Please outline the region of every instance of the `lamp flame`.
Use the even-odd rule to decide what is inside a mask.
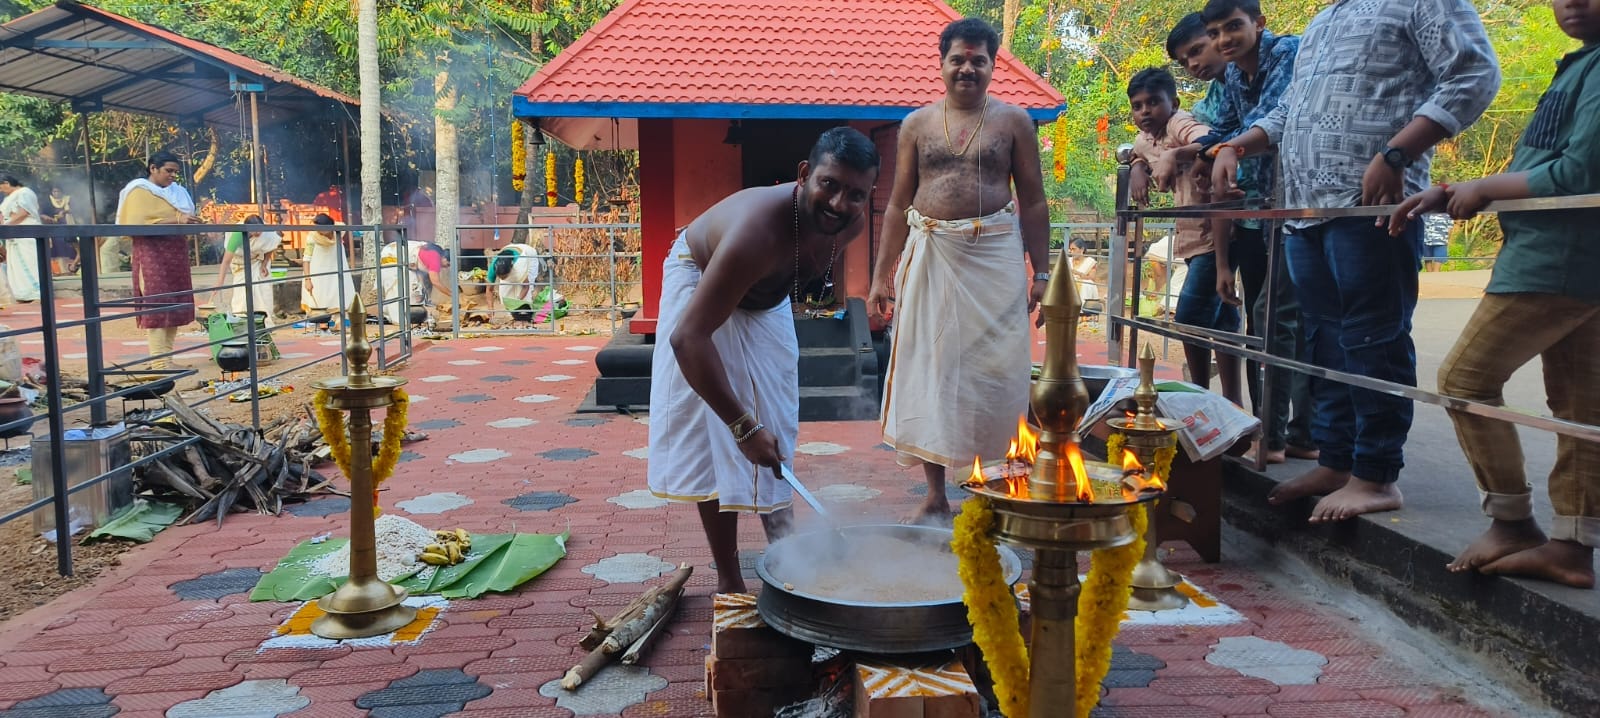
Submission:
[[[972,472],[966,480],[965,485],[978,487],[982,487],[987,483],[983,473],[979,457],[975,455]]]
[[[1162,478],[1153,471],[1148,469],[1138,460],[1137,456],[1133,451],[1124,449],[1123,466],[1123,479],[1125,484],[1140,492],[1150,490],[1165,491],[1166,487]]]
[[[1025,414],[1019,415],[1017,437],[1015,441],[1017,454],[1017,459],[1031,465],[1036,461],[1038,453],[1038,436],[1027,423]]]
[[[1089,480],[1083,459],[1078,444],[1070,441],[1066,446],[1066,455],[1074,478],[1075,500],[1082,503],[1094,503],[1094,492]]]

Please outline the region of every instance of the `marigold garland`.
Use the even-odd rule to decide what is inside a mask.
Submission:
[[[1175,442],[1159,450],[1155,453],[1153,470],[1155,475],[1164,485],[1171,474],[1172,465],[1177,453],[1177,447]],[[1120,457],[1125,446],[1126,436],[1121,432],[1110,434],[1106,442],[1106,452],[1107,460],[1113,463],[1121,463],[1116,457]]]
[[[547,206],[554,207],[557,203],[557,186],[556,159],[553,152],[547,152],[545,160],[546,198]]]
[[[511,157],[512,175],[512,186],[515,192],[521,193],[526,189],[527,167],[526,168],[527,154],[523,125],[520,121],[512,121],[511,126],[511,135],[512,153]]]
[[[574,197],[576,202],[581,205],[584,197],[585,181],[585,176],[584,161],[580,158],[575,159],[574,168]]]
[[[402,389],[396,388],[391,396],[393,402],[386,412],[382,427],[382,437],[378,454],[374,459],[372,469],[374,516],[380,514],[382,510],[378,506],[378,487],[394,473],[401,451],[401,440],[406,432],[409,395]],[[330,395],[324,390],[320,390],[313,396],[313,404],[321,432],[340,471],[347,477],[352,477],[352,455],[343,412],[329,405]]]
[[[1082,587],[1075,625],[1075,658],[1077,666],[1076,715],[1080,718],[1087,718],[1100,699],[1100,686],[1110,667],[1113,640],[1117,634],[1132,591],[1131,580],[1133,570],[1143,555],[1146,543],[1147,512],[1143,503],[1129,508],[1135,540],[1128,545],[1092,552],[1090,572]]]
[[[968,619],[973,628],[974,643],[979,647],[989,668],[1002,715],[1015,718],[1029,715],[1029,655],[1021,635],[1016,600],[1005,580],[995,542],[988,535],[995,518],[988,500],[975,496],[965,501],[954,523],[952,550],[960,558],[958,571],[964,587],[963,600],[967,607]]]
[[[1068,127],[1063,113],[1057,119],[1054,125],[1053,152],[1053,177],[1056,182],[1061,182],[1065,180],[1066,172],[1065,163],[1066,149],[1068,141]]]

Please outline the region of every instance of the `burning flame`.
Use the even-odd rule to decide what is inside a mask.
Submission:
[[[1146,469],[1138,459],[1133,451],[1125,449],[1122,463],[1124,481],[1137,491],[1142,491],[1151,489],[1164,491],[1166,487],[1160,477],[1153,472]]]
[[[1084,503],[1094,503],[1094,495],[1079,447],[1076,442],[1068,442],[1066,446],[1066,455],[1074,478],[1075,500]],[[1065,493],[1066,487],[1062,486],[1058,490]]]
[[[1035,462],[1038,454],[1038,435],[1032,431],[1027,423],[1025,414],[1019,415],[1018,426],[1018,435],[1015,442],[1018,460],[1031,464]]]
[[[983,486],[987,483],[982,470],[981,464],[978,456],[975,456],[972,472],[964,483],[969,486]]]

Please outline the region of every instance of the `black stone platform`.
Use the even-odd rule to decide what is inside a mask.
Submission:
[[[857,298],[847,299],[845,319],[796,319],[795,324],[800,350],[799,374],[801,390],[800,421],[826,421],[872,419],[878,416],[881,387],[879,376],[880,358],[868,327],[864,302]],[[584,405],[600,411],[648,409],[651,365],[654,348],[654,335],[618,334],[594,357],[599,374],[590,401]]]

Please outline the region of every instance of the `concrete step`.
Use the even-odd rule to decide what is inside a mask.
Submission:
[[[800,421],[829,421],[868,420],[877,418],[879,413],[879,402],[876,396],[876,381],[874,377],[871,387],[855,386],[838,386],[804,387],[800,388]]]
[[[1385,604],[1397,617],[1460,647],[1488,672],[1544,699],[1551,707],[1569,716],[1596,716],[1600,700],[1600,603],[1593,592],[1536,581],[1446,571],[1446,566],[1460,545],[1442,546],[1437,529],[1417,530],[1429,520],[1444,519],[1426,506],[1408,507],[1402,512],[1366,516],[1319,529],[1304,521],[1313,503],[1308,499],[1286,507],[1270,507],[1264,497],[1279,481],[1231,460],[1225,469],[1223,516],[1230,525],[1267,541],[1277,550],[1291,552],[1326,576]]]
[[[799,366],[799,379],[801,387],[816,386],[853,385],[862,373],[862,355],[854,349],[838,347],[809,347],[800,349]]]

